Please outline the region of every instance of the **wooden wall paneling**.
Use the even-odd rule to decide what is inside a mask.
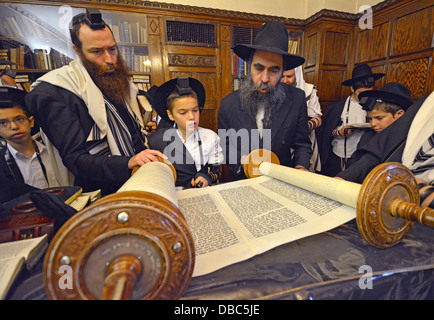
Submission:
[[[412,94],[412,98],[415,100],[423,96],[428,95],[434,90],[433,81],[432,59],[434,55],[434,5],[408,14],[404,16],[400,16],[393,20],[393,30],[391,42],[391,52],[389,58],[389,71],[387,74],[387,82],[396,81],[400,82],[408,87]],[[411,25],[411,28],[407,27]]]
[[[349,57],[349,50],[351,46],[351,33],[346,30],[341,31],[339,30],[331,29],[324,32],[324,46],[322,62],[323,65],[328,65],[341,66],[345,67],[348,63]]]
[[[412,99],[415,100],[430,93],[426,92],[428,78],[427,77],[429,69],[430,59],[431,58],[425,57],[424,58],[414,59],[402,61],[391,62],[386,74],[387,82],[398,82],[404,85],[411,91],[412,95]]]
[[[320,54],[320,29],[320,25],[314,28],[310,28],[306,30],[303,36],[303,56],[306,60],[302,67],[304,75],[304,80],[309,83],[314,84],[318,84],[318,66]]]
[[[159,17],[155,16],[147,16],[148,28],[148,45],[150,53],[151,67],[151,85],[160,85],[164,83],[165,75],[165,65],[162,54],[163,48],[161,39],[164,34],[162,31],[161,24]]]
[[[386,59],[388,55],[389,42],[390,22],[386,22],[369,29],[361,30],[357,27],[356,34],[356,43],[355,64],[362,63],[377,60]]]
[[[208,128],[217,131],[217,114],[220,98],[220,87],[218,79],[219,77],[219,60],[217,59],[216,48],[209,48],[189,46],[173,45],[166,45],[169,75],[166,81],[174,78],[180,75],[186,75],[197,79],[204,85],[206,92],[206,100],[204,108],[201,115],[200,126]]]
[[[232,37],[230,24],[220,24],[220,58],[221,86],[221,90],[219,100],[220,100],[231,92],[232,86],[232,78],[231,67],[232,69],[231,63],[232,63],[231,59],[232,55],[231,50],[231,39]]]
[[[336,97],[343,97],[343,88],[341,84],[346,78],[346,73],[347,75],[346,69],[336,70],[328,70],[326,69],[321,71],[321,75],[319,83],[321,84],[318,90],[318,95],[320,99],[321,106],[325,106],[335,101],[336,101]]]
[[[412,13],[408,15],[396,18],[394,22],[394,29],[390,56],[394,56],[416,52],[422,51],[432,47],[434,24],[433,20],[434,10],[433,6]]]
[[[399,82],[408,87],[412,94],[413,100],[429,94],[434,88],[432,79],[434,75],[432,66],[434,35],[434,3],[427,1],[401,1],[378,12],[374,12],[374,25],[372,29],[361,30],[356,27],[356,46],[355,63],[368,63],[375,72],[382,72],[387,75],[376,83],[376,88],[380,88],[386,84],[393,81]]]
[[[308,57],[304,67],[304,74],[307,81],[316,85],[321,106],[324,112],[328,104],[344,98],[349,93],[341,84],[351,72],[353,63],[353,39],[354,35],[353,28],[354,23],[350,22],[346,20],[342,21],[336,19],[324,18],[320,18],[314,26],[314,27],[306,31],[305,46]]]

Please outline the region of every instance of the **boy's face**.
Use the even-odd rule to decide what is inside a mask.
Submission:
[[[186,137],[198,127],[199,123],[200,113],[197,99],[193,97],[181,97],[173,101],[173,107],[171,111],[168,110],[167,113],[169,117],[172,121],[175,121],[178,126],[178,128],[181,132],[186,133]]]
[[[5,108],[0,108],[0,136],[5,139],[8,143],[13,144],[19,144],[23,142],[28,140],[31,136],[30,132],[32,127],[34,126],[34,122],[33,117],[27,117],[24,112],[20,107],[16,106],[17,107]]]
[[[401,109],[394,114],[396,115],[392,115],[391,113],[378,110],[367,111],[367,115],[369,120],[372,128],[378,133],[385,129],[386,128],[391,124],[394,122],[405,113],[404,110]]]

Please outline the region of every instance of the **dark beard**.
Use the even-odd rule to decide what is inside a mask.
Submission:
[[[240,86],[240,95],[242,106],[256,123],[256,118],[258,110],[263,107],[264,109],[263,128],[268,128],[271,126],[273,109],[275,112],[281,107],[286,97],[283,83],[279,82],[273,88],[268,84],[261,83],[257,84],[254,84],[249,73]],[[265,93],[262,93],[257,90],[264,89],[269,87],[269,92]]]
[[[130,77],[125,61],[119,54],[115,67],[115,71],[108,73],[104,67],[99,66],[93,62],[89,61],[82,53],[79,55],[82,62],[92,79],[103,94],[110,102],[116,105],[123,105],[125,100],[129,99],[130,89],[129,81]]]

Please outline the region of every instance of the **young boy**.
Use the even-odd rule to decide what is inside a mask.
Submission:
[[[2,202],[8,201],[14,197],[33,190],[59,186],[59,184],[51,168],[47,151],[44,145],[32,139],[31,130],[34,125],[34,121],[33,117],[28,115],[25,100],[26,92],[13,87],[4,86],[0,88],[0,164],[1,185],[0,188],[1,193],[0,200]]]
[[[186,188],[197,187],[206,187],[217,181],[219,176],[220,165],[223,161],[223,155],[218,135],[211,130],[199,127],[200,112],[205,104],[205,90],[202,84],[194,78],[178,77],[163,84],[157,89],[153,97],[153,105],[159,116],[173,126],[169,128],[162,128],[149,136],[149,147],[161,151],[175,167],[177,174],[176,186]]]
[[[382,131],[402,116],[412,103],[410,91],[402,84],[395,82],[389,83],[380,90],[365,91],[359,94],[360,103],[363,109],[367,111],[367,117],[372,127],[363,134],[357,146],[357,149],[349,161],[349,165],[358,158],[358,154],[357,150],[367,145],[366,144],[373,136]]]

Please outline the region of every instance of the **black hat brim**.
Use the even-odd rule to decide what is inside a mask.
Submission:
[[[400,95],[394,94],[393,93],[379,90],[368,90],[370,91],[365,91],[359,94],[359,98],[360,100],[365,97],[367,97],[373,99],[379,100],[397,105],[404,109],[405,110],[414,103],[413,102],[413,101],[407,98]],[[365,108],[367,107],[362,104],[363,109],[370,111],[371,111],[371,108]]]
[[[351,86],[356,82],[360,80],[365,79],[371,77],[373,77],[375,81],[385,76],[385,74],[383,73],[371,73],[373,74],[368,74],[363,76],[357,77],[343,81],[342,84],[342,86]]]
[[[8,86],[1,86],[0,89],[0,103],[2,106],[13,107],[14,105],[18,105],[21,106],[27,113],[27,106],[25,100],[27,93],[26,91],[18,89],[19,88]]]
[[[274,47],[258,45],[238,45],[233,48],[234,53],[236,54],[245,61],[247,61],[256,49],[257,50],[264,51],[282,55],[285,63],[286,70],[293,69],[301,65],[305,62],[305,58],[295,55],[294,55]]]
[[[173,124],[174,123],[167,114],[167,98],[173,91],[176,87],[177,83],[177,78],[175,78],[166,82],[160,86],[156,89],[152,96],[153,106],[158,115],[163,119],[169,123]],[[199,109],[201,112],[204,106],[206,96],[205,93],[205,89],[201,82],[195,79],[190,77],[189,80],[189,84],[192,89],[196,94],[198,98],[198,103]]]

